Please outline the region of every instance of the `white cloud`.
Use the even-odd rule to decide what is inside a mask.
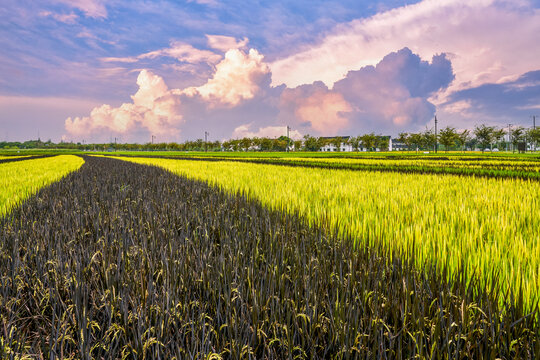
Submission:
[[[214,49],[219,50],[223,52],[227,52],[228,50],[235,49],[244,49],[247,45],[249,40],[245,37],[241,40],[237,41],[234,37],[218,35],[210,35],[206,34],[208,46]]]
[[[270,71],[267,65],[263,60],[263,56],[253,49],[247,54],[238,49],[234,49],[227,52],[224,59],[216,65],[216,70],[212,78],[204,85],[197,87],[190,87],[181,92],[190,96],[199,96],[215,105],[234,106],[245,100],[254,98],[264,84],[268,85],[270,81]]]
[[[180,97],[171,93],[168,89],[162,78],[148,71],[142,70],[137,79],[139,89],[136,94],[132,96],[133,103],[125,103],[116,109],[107,104],[94,108],[88,117],[69,117],[65,122],[65,128],[71,136],[80,137],[107,132],[126,135],[142,129],[150,133],[166,138],[174,138],[179,135],[179,126],[182,122],[183,118],[180,112]]]
[[[269,87],[270,77],[268,66],[263,62],[263,56],[253,49],[247,54],[239,50],[230,50],[216,67],[214,75],[203,86],[184,89],[169,89],[162,78],[147,70],[142,70],[137,78],[138,90],[132,97],[132,103],[125,103],[118,107],[113,107],[106,104],[94,108],[88,117],[69,117],[65,122],[65,128],[70,136],[78,138],[87,137],[92,134],[107,133],[121,134],[127,136],[143,132],[157,135],[164,139],[177,139],[185,122],[185,111],[191,111],[199,115],[204,112],[220,106],[228,108],[236,106],[245,101],[252,99],[260,92],[263,86]],[[189,100],[190,106],[187,110],[183,104],[183,100]]]
[[[138,56],[137,58],[140,59],[150,58],[151,59],[159,57],[171,57],[181,62],[194,63],[208,63],[213,64],[219,62],[222,58],[222,56],[211,51],[198,49],[189,44],[178,41],[172,41],[169,48],[162,49],[146,53]]]
[[[134,63],[144,59],[154,59],[162,57],[168,57],[173,58],[182,63],[196,64],[205,63],[213,65],[221,60],[222,56],[211,51],[198,49],[189,44],[178,41],[172,41],[169,47],[141,54],[137,56],[125,57],[109,57],[101,58],[102,61],[107,62],[111,62]]]
[[[491,0],[425,0],[413,5],[408,5],[338,26],[318,44],[287,58],[278,60],[271,64],[274,84],[286,83],[290,87],[321,80],[329,86],[346,75],[348,71],[377,63],[387,54],[407,46],[424,59],[429,59],[434,54],[448,52],[457,78],[448,92],[489,82],[496,82],[505,77],[521,74],[537,67],[540,54],[538,39],[540,32],[540,10],[534,9],[525,1],[518,2]]]

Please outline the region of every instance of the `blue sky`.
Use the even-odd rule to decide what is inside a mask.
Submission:
[[[108,141],[112,136],[127,141],[147,142],[152,134],[162,141],[180,141],[197,138],[207,129],[217,139],[246,136],[279,136],[287,124],[293,126],[295,136],[347,134],[354,135],[371,131],[394,135],[401,131],[418,131],[430,126],[435,111],[445,124],[467,129],[482,122],[501,126],[506,123],[529,125],[529,114],[540,113],[540,79],[535,71],[540,70],[540,46],[536,38],[540,30],[539,1],[480,0],[472,2],[462,0],[384,1],[238,1],[204,0],[182,1],[64,0],[28,1],[4,0],[0,14],[0,140],[25,140],[37,137],[38,130],[42,139],[85,141]]]

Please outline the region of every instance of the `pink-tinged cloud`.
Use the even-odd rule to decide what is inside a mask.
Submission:
[[[220,51],[225,52],[232,49],[242,49],[246,47],[248,43],[248,38],[244,37],[241,41],[233,37],[220,35],[210,35],[206,34],[208,46],[212,48]]]
[[[162,78],[146,70],[142,70],[139,75],[137,81],[139,88],[136,94],[132,96],[133,103],[125,103],[116,108],[106,104],[99,107],[94,108],[89,117],[66,118],[65,125],[66,130],[70,136],[79,138],[88,137],[94,134],[106,133],[121,134],[129,138],[130,135],[144,133],[158,135],[162,139],[177,140],[184,122],[184,112],[200,113],[217,108],[230,108],[252,99],[262,91],[261,87],[269,88],[270,76],[268,67],[263,61],[263,56],[254,50],[250,50],[247,54],[236,48],[227,52],[224,59],[216,65],[215,73],[203,86],[184,89],[169,89]],[[191,107],[186,110],[182,104],[183,100],[189,100]]]
[[[136,94],[132,96],[133,103],[125,103],[116,109],[107,104],[94,108],[89,117],[78,117],[65,119],[65,128],[70,135],[76,137],[89,137],[93,135],[105,133],[121,134],[127,136],[142,129],[152,134],[158,135],[164,138],[173,138],[179,135],[179,129],[183,119],[180,110],[180,97],[171,93],[168,89],[162,78],[144,69],[139,75],[137,81],[139,88]]]
[[[222,60],[222,55],[215,53],[212,51],[198,49],[189,44],[178,41],[172,41],[169,47],[141,54],[137,56],[125,57],[109,57],[101,58],[102,61],[107,62],[111,62],[134,63],[144,59],[154,59],[162,57],[168,57],[176,59],[180,63],[196,64],[205,63],[213,65]]]
[[[450,61],[443,55],[434,55],[431,62],[423,61],[408,49],[404,48],[400,51],[388,54],[375,66],[367,66],[355,71],[350,71],[345,78],[335,83],[332,90],[342,95],[346,101],[352,105],[354,109],[348,115],[351,130],[355,132],[367,132],[383,129],[387,131],[399,131],[423,126],[430,121],[435,112],[435,106],[429,102],[429,98],[438,91],[446,89],[452,82],[454,78]]]
[[[294,136],[305,134],[328,136],[342,134],[356,134],[382,130],[405,129],[424,126],[433,116],[435,108],[428,100],[434,93],[447,87],[454,78],[451,65],[445,55],[434,55],[431,62],[423,61],[407,48],[388,55],[375,67],[369,66],[350,72],[330,89],[322,82],[290,88],[283,86],[271,87],[271,73],[262,55],[253,49],[246,53],[238,49],[229,50],[222,61],[216,65],[214,74],[201,86],[182,89],[169,89],[162,78],[146,70],[141,71],[137,80],[139,90],[132,97],[132,103],[126,103],[117,108],[105,105],[95,108],[88,117],[68,118],[65,123],[68,134],[73,137],[88,138],[88,134],[113,133],[123,134],[125,139],[134,134],[143,134],[147,140],[149,134],[158,135],[161,140],[177,140],[181,133],[197,136],[209,129],[215,138],[282,136],[286,125],[292,126]]]
[[[67,14],[59,13],[55,13],[48,11],[43,11],[39,13],[40,16],[47,17],[51,17],[57,21],[67,24],[74,24],[78,18],[78,15],[72,12],[72,13]]]
[[[138,56],[138,59],[144,59],[149,58],[151,59],[159,57],[171,57],[181,62],[192,63],[201,63],[203,62],[213,64],[219,62],[222,58],[222,56],[211,51],[198,49],[189,44],[177,41],[173,41],[168,48],[158,50],[143,54]]]
[[[351,106],[344,98],[342,94],[330,90],[321,82],[315,82],[314,84],[300,86],[293,89],[285,89],[281,96],[281,117],[298,126],[315,131],[319,134],[324,134],[335,135],[348,126],[349,121],[346,114],[352,110]]]
[[[505,81],[506,77],[519,75],[537,68],[540,55],[538,36],[540,32],[540,10],[534,9],[529,1],[487,0],[424,0],[416,4],[405,6],[337,26],[321,42],[287,58],[278,60],[271,64],[274,84],[285,84],[291,87],[320,80],[331,86],[335,82],[344,78],[349,71],[376,64],[388,53],[407,47],[424,59],[429,59],[433,54],[446,53],[451,60],[457,78],[445,94],[461,89],[486,83]],[[444,95],[438,102],[444,101]]]
[[[263,55],[259,54],[256,50],[252,49],[247,54],[240,50],[236,49],[228,50],[224,59],[216,65],[216,70],[212,78],[204,85],[197,87],[190,87],[180,92],[191,97],[198,96],[209,102],[214,106],[235,106],[243,101],[251,99],[255,97],[263,86],[268,86],[270,82],[270,71],[268,66],[263,60]]]
[[[55,0],[55,2],[64,4],[73,8],[75,8],[83,12],[86,16],[96,18],[107,18],[107,11],[103,0]]]
[[[261,138],[265,137],[270,138],[278,138],[281,136],[287,136],[287,130],[286,126],[268,126],[260,128],[254,127],[253,124],[244,124],[235,128],[233,132],[231,137],[237,139],[243,138],[245,137],[250,138],[254,138],[256,137]],[[289,130],[289,137],[293,139],[301,139],[302,135],[299,131],[295,130]],[[256,130],[252,129],[256,128]]]

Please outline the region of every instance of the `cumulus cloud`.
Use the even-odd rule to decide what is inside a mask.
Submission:
[[[139,89],[136,94],[132,96],[133,103],[125,103],[116,108],[106,104],[99,107],[94,108],[88,117],[78,117],[65,119],[65,128],[70,135],[77,137],[90,136],[97,133],[110,133],[127,135],[142,129],[152,134],[160,135],[163,139],[178,136],[180,125],[183,119],[180,109],[180,98],[169,91],[162,78],[146,70],[142,70],[137,79]]]
[[[446,93],[487,83],[497,83],[506,77],[519,75],[536,68],[540,54],[537,37],[540,32],[540,11],[532,7],[530,1],[482,0],[473,1],[463,0],[425,0],[380,13],[368,18],[355,20],[338,26],[319,43],[309,46],[304,50],[291,56],[276,61],[271,64],[274,85],[284,83],[290,87],[321,80],[329,86],[345,77],[348,72],[369,65],[375,65],[388,53],[407,47],[424,59],[429,59],[433,54],[447,53],[452,62],[457,79]],[[444,95],[438,101],[444,102]]]
[[[286,126],[268,126],[259,128],[255,131],[251,129],[254,127],[252,123],[241,125],[235,128],[232,134],[232,138],[236,138],[237,139],[246,137],[251,138],[257,137],[260,138],[264,137],[271,138],[278,138],[281,136],[287,136],[287,130]],[[295,139],[301,139],[302,135],[299,131],[295,130],[290,130],[289,133],[290,138]]]
[[[208,46],[214,49],[219,50],[223,52],[233,49],[241,49],[246,47],[248,43],[248,40],[245,36],[242,40],[238,41],[234,37],[219,35],[210,35],[206,34]]]
[[[139,88],[136,94],[132,96],[132,103],[125,103],[116,108],[106,105],[95,108],[88,117],[67,118],[66,129],[71,136],[82,136],[88,133],[110,132],[124,134],[144,132],[178,140],[180,132],[192,136],[200,136],[201,129],[210,130],[217,138],[265,136],[273,137],[283,135],[286,124],[293,128],[292,136],[297,137],[307,133],[326,136],[376,131],[391,131],[423,126],[432,119],[436,107],[428,100],[433,94],[449,86],[454,77],[451,64],[445,54],[433,56],[431,62],[421,60],[419,56],[406,48],[397,52],[388,54],[375,66],[367,66],[349,73],[331,88],[320,81],[292,88],[282,86],[272,87],[270,70],[262,55],[253,49],[246,53],[239,49],[230,49],[215,67],[215,73],[201,86],[181,89],[169,89],[161,77],[143,69],[137,80]]]
[[[139,88],[136,94],[132,96],[132,103],[125,103],[118,107],[114,107],[105,104],[92,110],[90,116],[69,118],[65,122],[65,127],[69,135],[80,138],[91,134],[108,133],[121,134],[125,135],[145,133],[158,135],[163,139],[178,139],[182,126],[185,122],[184,114],[188,113],[198,119],[202,114],[215,108],[229,108],[239,106],[244,102],[253,99],[265,91],[269,91],[270,77],[268,66],[264,63],[263,58],[256,50],[251,50],[247,53],[237,49],[227,52],[224,59],[216,65],[215,74],[202,86],[183,89],[169,89],[162,78],[147,70],[142,70],[139,75],[137,81]]]
[[[263,60],[263,56],[253,49],[247,54],[237,49],[232,49],[227,52],[224,59],[216,65],[216,70],[212,78],[204,85],[197,87],[190,87],[180,92],[190,96],[199,96],[208,101],[214,106],[234,106],[245,100],[252,99],[258,94],[262,87],[269,85],[270,81],[270,71],[268,66]]]
[[[365,66],[358,70],[348,72],[345,78],[335,83],[331,89],[322,82],[318,81],[311,84],[286,89],[281,93],[280,112],[281,120],[296,125],[304,131],[321,135],[334,135],[346,133],[356,134],[364,132],[379,131],[395,132],[405,129],[422,127],[431,120],[435,112],[435,106],[428,100],[433,94],[449,86],[454,78],[450,61],[443,55],[434,55],[431,62],[423,61],[407,47],[399,51],[388,54],[375,66]]]
[[[335,135],[350,124],[346,114],[352,110],[351,105],[346,101],[341,93],[329,90],[323,82],[316,82],[311,85],[304,85],[291,89],[285,89],[281,96],[281,116],[289,122],[307,130],[310,129],[320,134]]]
[[[435,93],[449,86],[454,78],[451,64],[444,54],[433,56],[431,63],[423,61],[408,48],[404,48],[400,51],[388,54],[375,66],[368,66],[356,71],[350,71],[345,78],[335,83],[332,90],[343,95],[344,99],[354,106],[354,111],[350,113],[351,129],[358,131],[373,131],[377,129],[383,129],[387,131],[394,129],[398,130],[425,125],[434,115],[435,107],[428,99]]]

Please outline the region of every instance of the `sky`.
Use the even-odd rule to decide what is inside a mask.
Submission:
[[[179,142],[201,138],[208,132],[211,140],[259,136],[280,137],[290,125],[292,137],[350,135],[372,133],[396,136],[401,132],[414,132],[432,128],[435,114],[441,127],[470,128],[482,124],[504,127],[511,125],[532,126],[532,116],[540,114],[540,0],[391,0],[369,1],[347,0],[243,1],[237,0],[3,0],[0,9],[0,141],[23,141],[31,139],[83,142],[150,142],[153,135],[156,142]]]

